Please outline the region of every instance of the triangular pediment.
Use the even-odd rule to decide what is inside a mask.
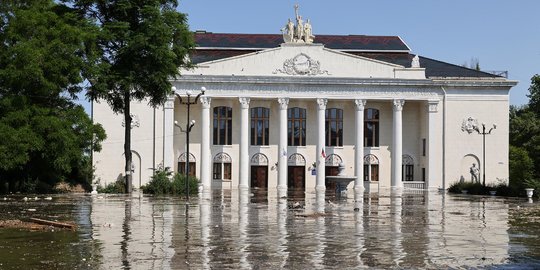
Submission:
[[[320,44],[283,44],[279,47],[208,62],[199,63],[195,68],[188,70],[182,70],[180,74],[191,75],[241,76],[306,76],[329,77],[366,78],[391,78],[414,79],[425,79],[424,68],[407,68],[403,66],[354,55],[326,48]]]

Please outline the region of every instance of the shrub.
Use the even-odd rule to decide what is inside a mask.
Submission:
[[[117,181],[109,183],[104,187],[100,186],[99,185],[97,189],[98,193],[125,193],[125,182],[123,178],[122,179],[118,179]]]
[[[160,166],[155,172],[155,174],[151,177],[151,181],[148,184],[141,187],[143,193],[154,194],[158,195],[163,194],[168,194],[172,193],[172,188],[171,177],[172,173],[168,167],[164,168]]]
[[[174,178],[172,186],[173,186],[173,194],[177,194],[180,195],[185,194],[185,186],[186,176],[183,174],[176,174]],[[199,182],[197,178],[190,176],[188,180],[189,182],[188,181],[189,194],[197,194],[198,192],[198,186]]]
[[[186,176],[182,174],[176,174],[172,178],[173,172],[167,167],[165,168],[161,167],[156,170],[156,171],[150,182],[146,185],[141,187],[144,193],[150,194],[161,195],[165,194],[174,195],[180,195],[185,194],[185,186]],[[194,177],[189,177],[189,194],[197,194],[198,190],[198,179]]]

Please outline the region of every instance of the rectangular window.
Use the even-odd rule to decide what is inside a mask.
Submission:
[[[422,181],[426,182],[425,181],[426,177],[426,169],[424,168],[422,168]]]
[[[343,146],[343,109],[332,108],[326,110],[325,129],[326,134],[325,135],[325,146]]]
[[[221,107],[214,107],[213,132],[213,136],[214,134],[213,141],[214,145],[232,145],[232,108],[226,107],[221,106]]]
[[[306,116],[305,109],[294,107],[296,108],[288,108],[288,146],[306,146]]]
[[[251,145],[269,145],[269,109],[261,107],[251,108]]]
[[[422,155],[425,156],[426,156],[426,140],[424,137],[422,140]]]
[[[189,175],[192,176],[196,176],[196,170],[195,172],[196,167],[195,166],[195,162],[190,162],[189,165]],[[178,173],[181,174],[185,174],[186,169],[185,167],[186,163],[184,162],[178,162]]]
[[[231,176],[232,172],[231,174],[232,168],[231,163],[223,163],[224,171],[223,175],[223,179],[227,180],[231,180],[232,179]]]
[[[221,169],[222,163],[214,163],[213,166],[213,179],[219,180],[220,179],[222,174]]]

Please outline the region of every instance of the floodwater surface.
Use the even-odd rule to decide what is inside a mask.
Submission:
[[[58,195],[47,201],[40,196],[23,201],[23,196],[0,196],[0,220],[36,218],[72,222],[78,225],[77,231],[29,231],[17,229],[0,229],[0,269],[352,269],[375,268],[436,269],[444,268],[521,269],[540,269],[540,205],[523,199],[442,194],[437,192],[385,191],[370,194],[349,192],[346,196],[335,196],[334,192],[318,193],[313,190],[278,194],[277,190],[221,191],[196,196],[187,203],[182,197],[166,197],[106,195]]]

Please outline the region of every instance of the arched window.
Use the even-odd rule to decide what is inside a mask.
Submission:
[[[364,147],[379,147],[379,110],[371,108],[369,108],[365,111],[364,120]]]
[[[186,172],[186,162],[189,162],[189,174],[191,176],[196,176],[196,161],[194,156],[192,152],[189,155],[189,161],[188,160],[186,151],[179,156],[178,161],[178,173],[183,174],[187,173]]]
[[[214,107],[213,124],[213,145],[232,145],[232,108],[224,106]]]
[[[214,156],[213,171],[213,179],[220,180],[231,180],[232,168],[232,160],[230,156],[227,154],[222,152]]]
[[[295,107],[288,109],[288,146],[306,146],[306,109]]]
[[[364,157],[364,181],[379,181],[379,161],[377,157],[373,154],[369,154]]]
[[[325,146],[343,146],[343,110],[336,108],[331,108],[326,110],[326,114],[325,119],[326,119],[325,128],[326,133],[325,136]]]
[[[269,145],[269,117],[270,111],[268,108],[260,107],[251,108],[251,145]]]

